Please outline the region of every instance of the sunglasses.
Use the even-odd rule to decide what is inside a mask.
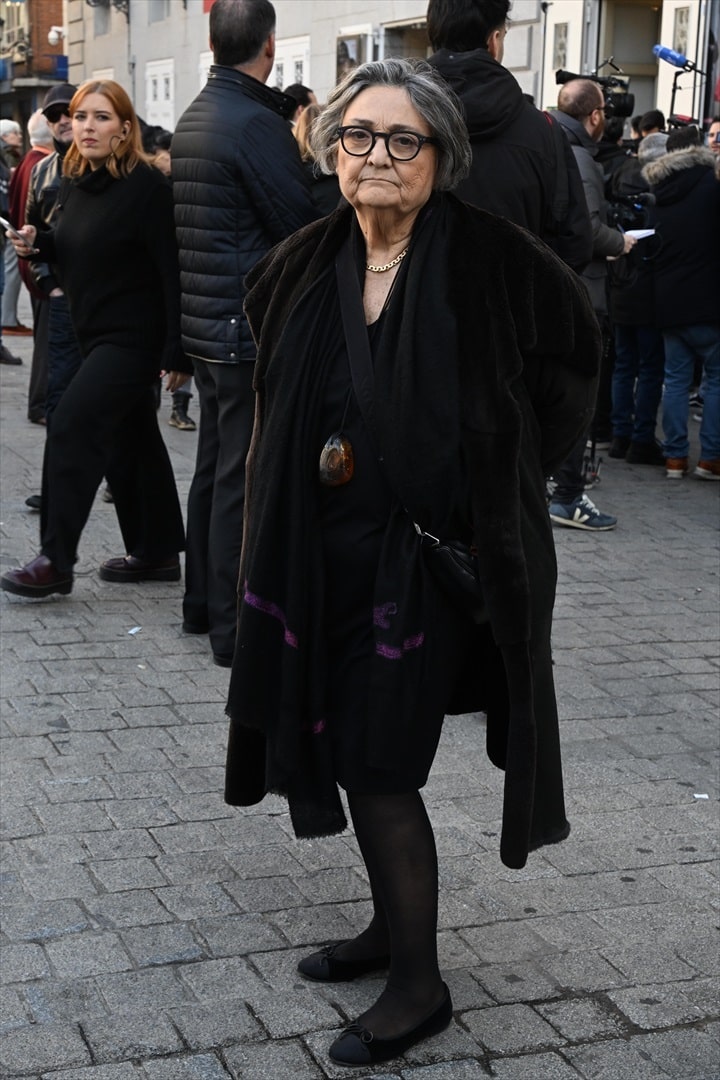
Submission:
[[[69,117],[68,105],[59,105],[50,108],[45,111],[45,116],[48,122],[53,124],[59,122],[64,117]]]

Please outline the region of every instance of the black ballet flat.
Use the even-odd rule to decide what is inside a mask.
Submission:
[[[358,1024],[350,1025],[330,1047],[329,1055],[332,1060],[340,1064],[350,1066],[363,1066],[383,1062],[403,1055],[412,1047],[423,1040],[439,1033],[448,1027],[452,1019],[452,1001],[448,987],[444,983],[445,995],[439,1007],[416,1027],[405,1033],[394,1038],[384,1039],[376,1037],[364,1027]]]
[[[325,982],[340,982],[351,981],[360,976],[376,971],[388,968],[390,963],[389,955],[370,957],[360,960],[343,960],[334,956],[335,950],[347,941],[342,941],[325,946],[320,950],[300,960],[296,968],[300,974],[311,980]]]

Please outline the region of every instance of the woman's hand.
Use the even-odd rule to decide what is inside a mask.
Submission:
[[[36,253],[35,242],[37,235],[37,229],[31,225],[24,225],[19,229],[12,232],[6,232],[6,235],[10,240],[18,256],[24,258]]]
[[[181,388],[191,378],[191,374],[175,371],[166,372],[167,375],[166,390],[172,393]]]

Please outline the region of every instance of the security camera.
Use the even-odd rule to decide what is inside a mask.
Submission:
[[[61,43],[65,35],[63,27],[55,26],[52,25],[48,33],[48,43],[52,46],[56,46]]]

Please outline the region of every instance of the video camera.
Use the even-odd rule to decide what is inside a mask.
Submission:
[[[624,231],[646,227],[648,222],[647,208],[656,204],[656,196],[652,193],[647,191],[624,195],[614,195],[608,207],[608,224],[612,227],[619,227]]]
[[[588,75],[581,75],[560,69],[555,72],[556,84],[561,85],[576,79],[588,79],[598,84],[602,88],[604,99],[604,110],[607,117],[614,116],[622,118],[633,116],[635,105],[635,99],[633,94],[629,92],[629,77],[621,78],[615,75],[601,76],[596,72]],[[608,65],[619,71],[613,63],[613,56],[598,65],[598,69]]]

